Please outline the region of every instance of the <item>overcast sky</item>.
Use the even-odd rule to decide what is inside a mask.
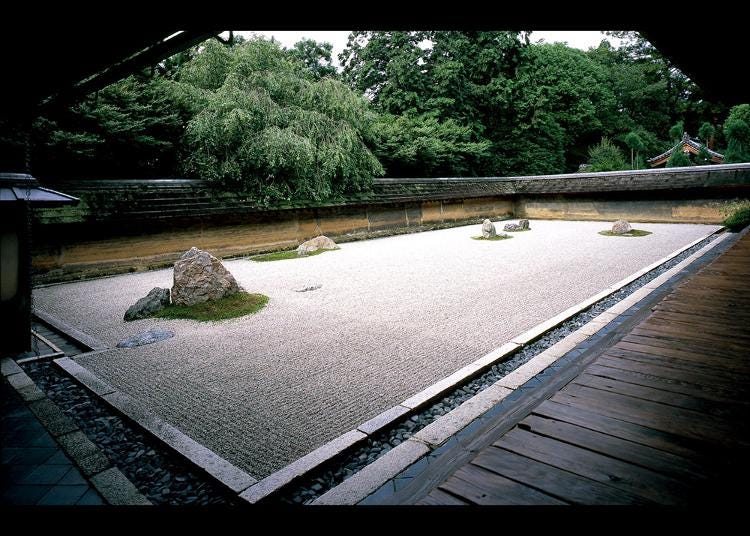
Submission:
[[[346,46],[349,31],[257,31],[256,34],[274,38],[287,48],[291,48],[294,44],[304,37],[320,42],[327,41],[333,45],[333,56],[334,64],[338,66],[338,56]],[[566,42],[569,46],[585,50],[589,48],[598,46],[602,39],[607,39],[614,45],[618,45],[618,40],[605,36],[602,32],[594,31],[534,31],[531,35],[531,42],[538,42],[543,39],[546,43],[561,42]],[[237,31],[241,35],[249,36],[254,32],[246,31]]]

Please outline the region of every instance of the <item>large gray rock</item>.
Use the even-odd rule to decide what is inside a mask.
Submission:
[[[130,348],[150,344],[173,337],[176,334],[171,330],[156,328],[154,328],[149,330],[132,336],[119,342],[117,345],[118,348]]]
[[[488,219],[484,219],[482,226],[482,238],[488,238],[495,237],[497,235],[495,225]]]
[[[297,253],[300,257],[321,249],[330,250],[335,250],[339,248],[334,241],[324,235],[320,235],[301,244],[297,249]]]
[[[194,247],[182,255],[183,256],[174,264],[174,283],[172,289],[172,300],[175,305],[192,305],[203,302],[217,300],[237,293],[242,290],[232,275],[223,265],[220,260],[209,253]]]
[[[133,305],[128,308],[124,316],[125,322],[148,317],[154,313],[164,308],[170,304],[170,289],[155,287],[144,297],[140,299]]]
[[[530,228],[529,220],[525,219],[520,219],[518,224],[521,228],[523,230],[529,230]]]
[[[632,230],[631,225],[627,221],[623,220],[618,220],[613,224],[612,229],[612,233],[617,234],[623,234],[628,232]]]

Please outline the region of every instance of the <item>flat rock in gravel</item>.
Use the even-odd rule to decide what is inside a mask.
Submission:
[[[172,295],[172,301],[178,305],[192,305],[203,302],[217,300],[238,293],[241,289],[233,276],[224,266],[219,259],[205,251],[192,247],[174,264]]]
[[[323,235],[321,235],[312,239],[302,243],[297,249],[297,253],[299,256],[303,256],[321,249],[328,250],[334,250],[339,248],[334,241]]]
[[[170,290],[165,288],[155,287],[144,297],[139,299],[136,303],[128,308],[124,316],[124,321],[129,321],[148,317],[154,313],[159,311],[170,304]]]
[[[485,238],[496,237],[496,230],[495,225],[488,219],[484,219],[482,226],[482,237]]]
[[[632,230],[631,225],[627,221],[623,220],[618,220],[613,224],[612,229],[612,233],[617,234],[623,234],[628,232]]]
[[[309,285],[300,287],[293,289],[296,292],[307,292],[316,290],[321,288],[323,286],[319,284],[314,284],[316,285]]]
[[[117,345],[118,348],[132,348],[149,344],[150,344],[171,338],[176,334],[171,330],[156,328],[154,328],[149,330],[132,336],[119,342]]]

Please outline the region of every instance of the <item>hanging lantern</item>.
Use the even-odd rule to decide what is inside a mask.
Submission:
[[[52,190],[40,187],[37,180],[30,175],[13,173],[0,173],[0,324],[2,331],[0,338],[0,355],[11,355],[30,350],[31,343],[31,209],[37,207],[53,207],[79,203],[78,199]]]

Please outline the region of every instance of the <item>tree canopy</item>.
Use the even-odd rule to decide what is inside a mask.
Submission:
[[[352,31],[346,49],[340,54],[341,72],[333,64],[331,44],[304,39],[288,49],[261,37],[221,43],[213,38],[98,92],[73,107],[48,113],[36,121],[33,132],[32,171],[39,176],[116,177],[124,178],[182,176],[213,180],[228,188],[241,189],[260,203],[272,204],[292,200],[325,200],[369,189],[373,177],[526,175],[572,172],[588,161],[590,169],[643,168],[643,159],[669,149],[688,131],[721,152],[725,150],[727,162],[750,160],[750,104],[731,109],[706,100],[698,88],[636,32],[612,32],[625,43],[616,49],[606,41],[586,52],[560,44],[530,44],[530,31]],[[3,135],[0,144],[18,143]],[[706,161],[707,152],[696,159],[699,164]],[[630,152],[629,166],[622,150]]]

